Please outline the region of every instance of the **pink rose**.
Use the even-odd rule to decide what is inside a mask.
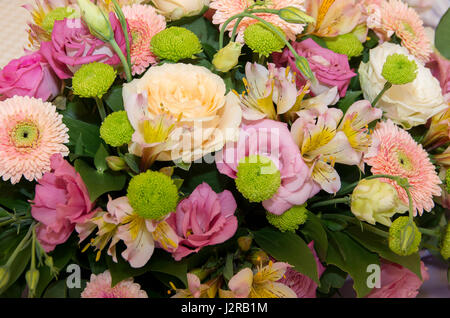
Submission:
[[[75,225],[84,221],[92,216],[93,203],[90,200],[86,186],[80,176],[70,164],[62,158],[61,154],[54,154],[51,158],[51,171],[47,173],[40,179],[35,191],[35,197],[33,202],[31,211],[33,218],[40,222],[37,229],[37,237],[40,243],[46,252],[50,252],[58,245],[63,243],[68,239],[75,228]]]
[[[88,28],[81,19],[65,19],[60,21],[56,21],[52,33],[52,41],[41,43],[40,51],[47,59],[58,76],[62,79],[71,78],[73,75],[82,65],[94,62],[100,62],[112,65],[119,65],[121,61],[110,45],[95,37],[91,34]],[[115,39],[125,55],[126,49],[126,42],[120,23],[114,13],[110,13],[109,17],[115,35]]]
[[[57,96],[60,90],[61,82],[43,56],[37,52],[35,52],[13,60],[0,71],[0,100],[13,97],[14,95],[34,97],[46,101]]]
[[[279,282],[284,284],[292,289],[296,294],[298,298],[316,298],[316,290],[318,286],[311,278],[298,272],[292,268],[288,268],[283,278]],[[312,240],[308,245],[315,258],[317,266],[319,279],[325,270],[325,268],[320,261],[315,251],[314,247],[314,243]]]
[[[198,252],[202,247],[221,243],[232,237],[236,231],[237,227],[237,219],[234,215],[237,205],[230,191],[225,191],[218,194],[214,192],[208,184],[202,182],[192,193],[189,197],[181,201],[177,206],[176,213],[172,213],[166,221],[175,231],[180,238],[178,247],[172,254],[174,259],[178,261],[184,257],[194,252]]]
[[[445,100],[450,103],[450,61],[448,60],[438,53],[433,53],[430,58],[430,61],[426,65],[426,67],[430,68],[433,75],[435,77],[439,80]]]
[[[399,265],[382,260],[381,265],[381,288],[375,288],[366,296],[369,298],[414,298],[416,297],[423,282],[429,279],[429,275],[423,262],[421,262],[421,274],[423,279],[421,280],[412,272],[410,270]]]
[[[315,75],[319,83],[311,86],[311,90],[314,95],[318,95],[326,91],[332,87],[337,86],[340,96],[344,98],[351,78],[357,75],[350,68],[347,56],[336,53],[319,45],[310,38],[301,42],[293,42],[292,46],[299,55],[305,57],[308,61],[311,69]],[[287,48],[281,53],[274,53],[273,56],[274,63],[278,66],[284,66],[287,64],[297,73],[297,87],[303,87],[306,82],[300,71],[298,69],[295,63],[295,59],[291,51]]]
[[[266,119],[249,123],[242,123],[238,142],[226,145],[221,152],[216,153],[216,164],[219,172],[235,179],[237,171],[237,167],[241,159],[251,155],[262,155],[270,158],[280,171],[281,177],[281,184],[276,194],[272,198],[262,202],[263,206],[271,213],[279,215],[283,213],[294,205],[300,205],[306,202],[306,200],[319,192],[319,187],[312,181],[310,170],[301,157],[300,151],[293,139],[286,124],[276,121]]]

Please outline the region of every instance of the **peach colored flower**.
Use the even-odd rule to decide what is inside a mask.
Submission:
[[[229,18],[237,14],[241,13],[247,8],[254,4],[256,2],[252,0],[212,0],[209,7],[216,10],[213,16],[213,24],[219,24],[221,29],[224,22]],[[280,18],[278,15],[265,13],[255,13],[255,15],[281,28],[290,40],[295,40],[297,34],[303,33],[304,25],[300,24],[289,23]],[[297,8],[301,10],[305,10],[304,4],[305,0],[273,0],[261,6],[272,9],[281,9],[288,6]],[[238,31],[236,40],[239,42],[243,42],[243,31],[250,25],[258,22],[257,20],[249,18],[244,18],[239,24],[237,31]],[[234,20],[228,24],[226,30],[231,32],[234,27],[236,20]],[[255,9],[261,7],[256,5]]]
[[[379,123],[372,135],[372,143],[365,157],[365,162],[372,167],[370,171],[374,174],[384,174],[406,178],[411,186],[409,190],[411,194],[414,208],[414,214],[422,215],[423,211],[430,211],[434,206],[433,196],[438,196],[442,193],[439,185],[441,181],[436,173],[434,165],[430,162],[427,152],[419,145],[414,140],[408,133],[397,126],[390,120]],[[393,185],[396,189],[402,202],[408,206],[408,197],[406,191],[394,181],[390,179],[382,179]]]
[[[223,79],[202,66],[178,63],[151,67],[142,77],[124,85],[123,94],[125,109],[131,124],[135,130],[130,148],[131,152],[138,156],[145,156],[145,150],[150,148],[159,143],[157,159],[164,161],[181,159],[185,162],[190,162],[200,158],[207,154],[222,149],[226,141],[236,141],[242,116],[238,97],[232,92],[226,93],[226,88]]]
[[[376,20],[380,25],[379,29],[376,22],[371,25],[375,27],[375,31],[382,32],[388,40],[395,32],[396,36],[402,40],[401,44],[408,49],[409,52],[423,62],[427,62],[432,52],[432,47],[423,27],[423,22],[416,11],[405,3],[399,0],[391,0],[387,1],[383,1],[378,10],[373,11],[377,16]],[[370,15],[368,20],[372,19]]]
[[[151,64],[155,64],[157,61],[157,57],[151,52],[150,45],[151,38],[157,33],[165,29],[166,25],[165,18],[161,15],[157,14],[155,9],[151,6],[147,5],[140,5],[136,4],[131,6],[126,6],[122,9],[126,19],[132,35],[131,55],[132,69],[133,75],[141,75]]]
[[[5,182],[10,179],[13,184],[18,183],[23,175],[29,181],[40,179],[44,173],[50,171],[50,159],[53,154],[60,153],[64,156],[68,155],[69,151],[65,144],[69,141],[68,128],[62,123],[62,116],[56,112],[56,107],[39,99],[15,96],[0,103],[0,174]]]
[[[81,298],[148,298],[147,293],[143,290],[142,290],[140,284],[134,283],[132,278],[127,279],[120,282],[113,287],[111,287],[112,281],[111,273],[108,270],[98,275],[91,274],[90,280],[81,294]]]

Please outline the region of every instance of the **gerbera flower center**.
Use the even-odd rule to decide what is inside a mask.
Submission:
[[[33,122],[25,121],[26,122],[21,122],[16,125],[12,130],[11,135],[11,140],[17,148],[34,148],[39,140],[39,130],[37,126]]]
[[[402,22],[404,30],[411,34],[411,35],[415,36],[415,33],[413,28],[406,22]]]
[[[397,153],[397,157],[398,161],[402,168],[403,168],[406,170],[412,170],[413,168],[413,166],[410,160],[404,152],[398,150]]]

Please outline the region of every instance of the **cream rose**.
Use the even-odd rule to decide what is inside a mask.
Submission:
[[[385,117],[402,126],[407,129],[418,125],[425,124],[428,119],[443,110],[447,108],[442,93],[439,82],[424,65],[408,53],[407,49],[399,45],[386,42],[370,51],[370,59],[368,63],[362,63],[359,69],[360,81],[364,97],[372,102],[382,89],[386,81],[381,74],[383,66],[388,56],[395,53],[407,55],[411,60],[414,59],[418,65],[417,77],[413,82],[403,85],[394,85],[385,93],[376,106],[382,109]]]
[[[177,20],[183,17],[191,16],[199,14],[203,10],[204,6],[208,5],[210,1],[208,0],[153,0],[153,5],[160,11],[158,12],[162,14],[171,20]]]
[[[162,143],[157,160],[165,161],[181,159],[185,162],[190,162],[201,158],[205,155],[221,149],[227,141],[237,141],[242,115],[238,97],[231,92],[226,95],[226,87],[223,79],[204,67],[179,63],[151,67],[143,77],[124,85],[123,92],[124,105],[130,122],[135,130],[129,151],[141,157],[143,149],[162,141],[154,139],[155,131],[148,127],[154,126],[163,121],[169,123],[162,126],[173,126],[166,141]]]

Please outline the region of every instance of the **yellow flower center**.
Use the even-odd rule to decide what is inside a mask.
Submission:
[[[11,131],[10,136],[12,142],[16,148],[23,150],[28,150],[36,147],[37,143],[38,143],[40,134],[39,135],[39,130],[35,123],[28,121],[24,121],[17,124]]]
[[[415,34],[414,29],[406,22],[402,22],[404,30],[408,32],[412,35],[414,36]]]
[[[397,152],[397,157],[398,161],[402,168],[403,168],[406,170],[412,170],[413,166],[410,160],[406,155],[405,153],[399,150]]]

